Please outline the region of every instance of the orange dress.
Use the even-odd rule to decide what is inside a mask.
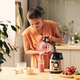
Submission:
[[[26,37],[27,41],[28,40],[31,47],[35,52],[36,50],[36,46],[38,42],[42,41],[45,36],[52,35],[50,36],[55,36],[56,23],[52,21],[48,20],[49,21],[44,20],[43,23],[43,36],[40,34],[39,33],[34,27],[30,26],[22,33],[23,37]],[[31,67],[34,68],[38,68],[38,62],[39,54],[34,54],[36,55],[32,55],[31,58]],[[44,56],[44,67],[45,69],[49,69],[49,60],[51,55],[49,54],[45,55]]]

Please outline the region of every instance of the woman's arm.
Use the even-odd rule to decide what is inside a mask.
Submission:
[[[61,44],[63,43],[62,37],[59,32],[56,26],[55,33],[55,37],[51,36],[48,37],[50,38],[48,38],[51,43],[52,41],[56,43]]]
[[[27,37],[23,37],[24,49],[24,50],[27,55],[31,55],[38,54],[38,52],[36,51],[30,50],[30,45],[27,39],[25,38]]]

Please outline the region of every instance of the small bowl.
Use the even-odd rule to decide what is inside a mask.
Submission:
[[[34,70],[32,67],[30,70],[23,70],[24,73],[28,75],[32,74]]]
[[[20,71],[15,69],[12,71],[16,74],[20,73],[18,72]]]

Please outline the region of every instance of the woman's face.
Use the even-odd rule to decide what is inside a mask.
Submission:
[[[40,18],[32,19],[28,19],[29,22],[31,26],[37,29],[38,30],[40,30],[42,28],[43,24],[43,16]]]

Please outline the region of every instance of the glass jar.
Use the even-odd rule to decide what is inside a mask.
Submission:
[[[38,64],[38,68],[39,72],[44,72],[44,55],[39,55]]]

